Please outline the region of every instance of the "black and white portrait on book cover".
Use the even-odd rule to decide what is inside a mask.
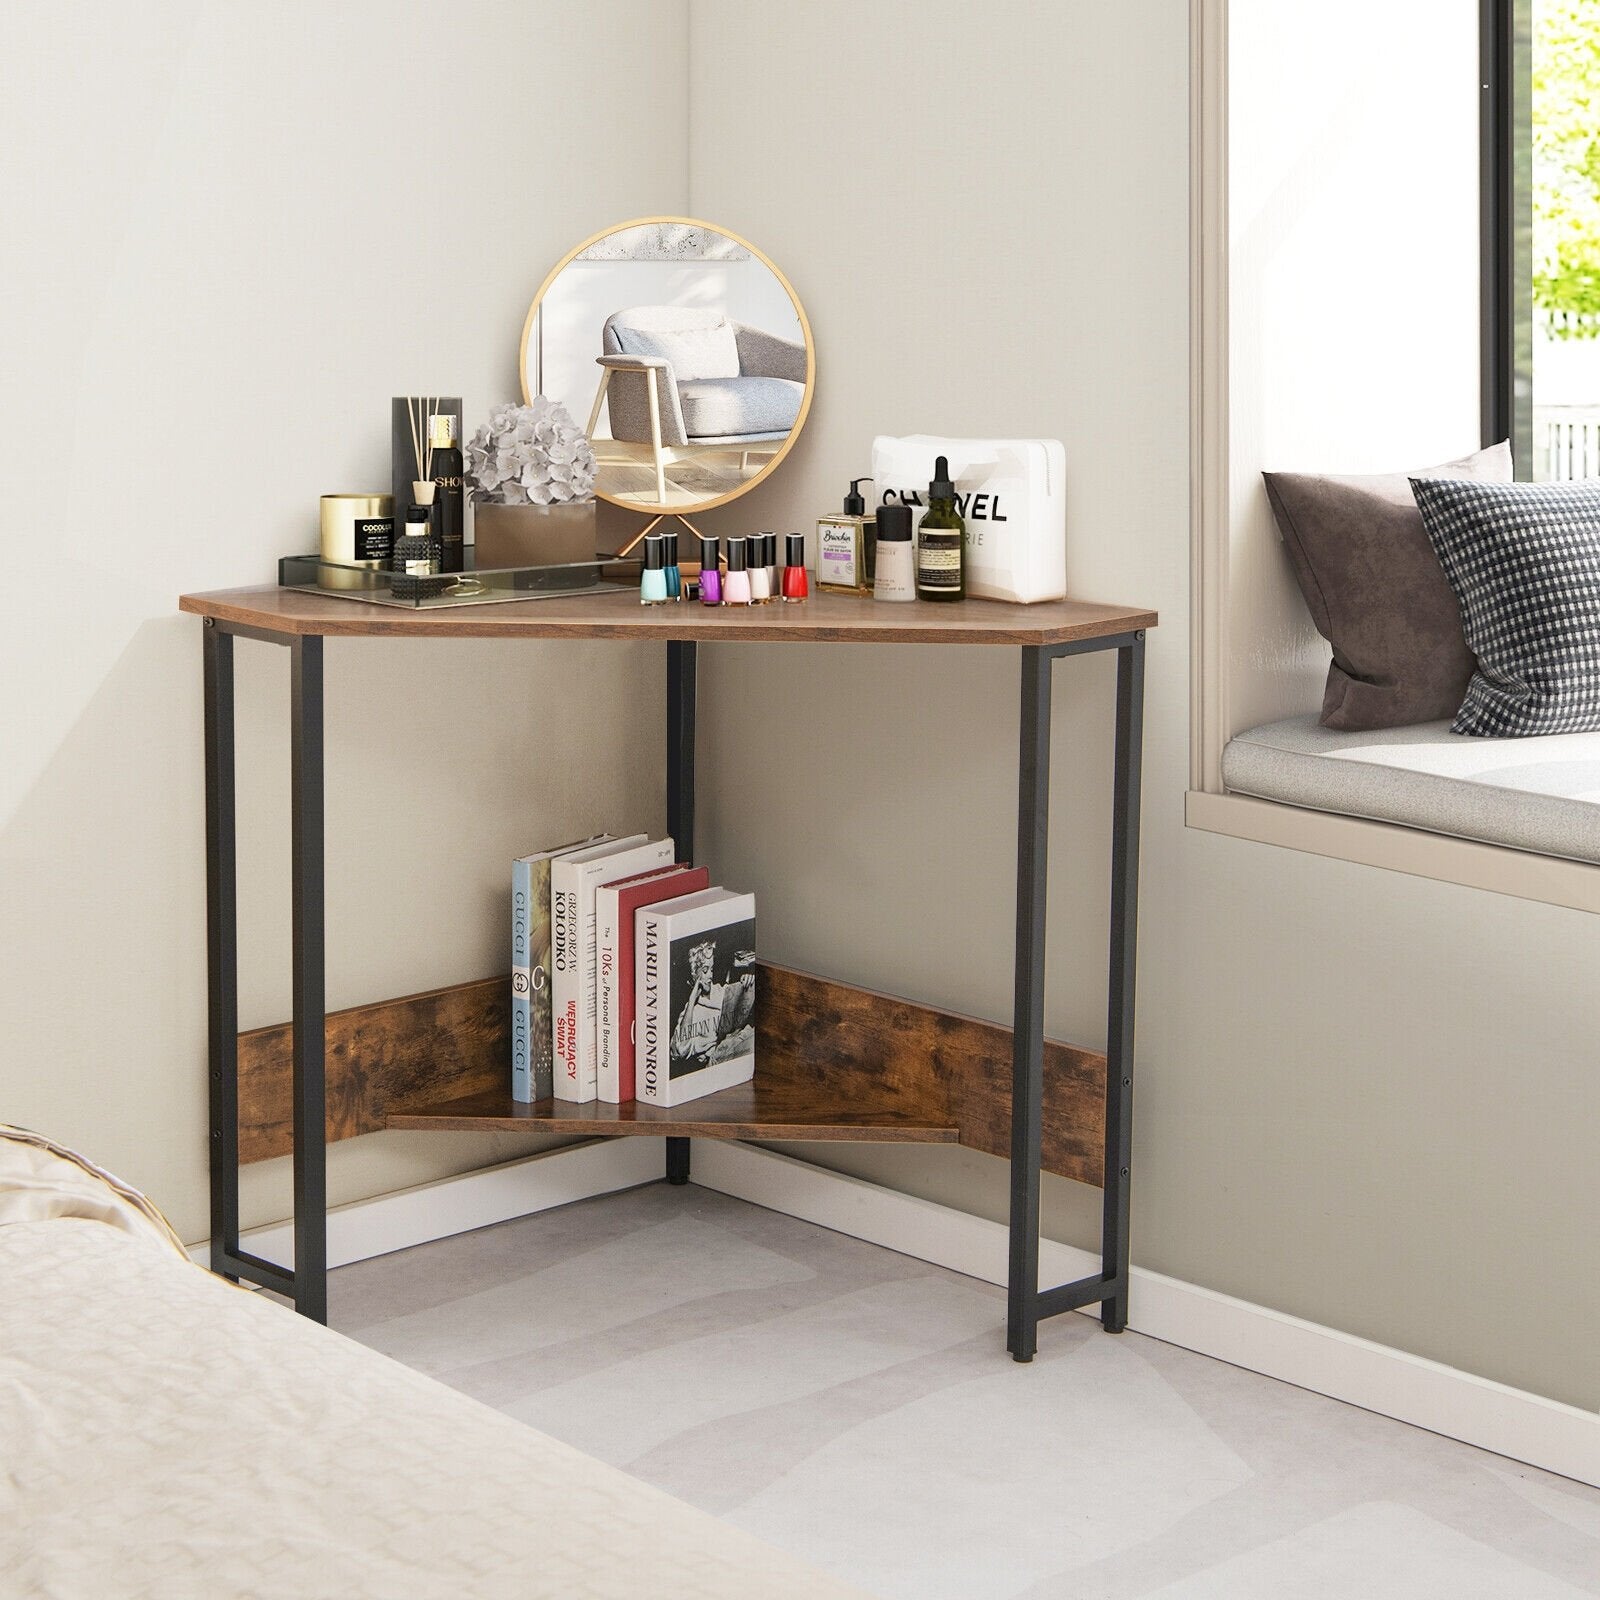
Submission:
[[[670,1076],[675,1079],[717,1063],[754,1053],[755,947],[753,918],[673,939],[670,958],[670,1011],[673,1021],[670,1043]]]

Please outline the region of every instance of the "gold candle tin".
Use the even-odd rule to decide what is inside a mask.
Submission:
[[[348,493],[323,495],[320,499],[320,552],[323,561],[377,571],[388,569],[395,535],[395,500],[390,493]],[[318,579],[325,587],[359,589],[367,585],[360,573],[342,570],[339,565],[322,568]]]

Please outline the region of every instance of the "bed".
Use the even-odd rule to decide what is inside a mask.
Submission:
[[[615,1470],[191,1263],[170,1228],[136,1191],[40,1136],[0,1127],[0,1594],[66,1600],[381,1597],[385,1600],[481,1597],[694,1597],[704,1600],[858,1597],[857,1592]]]

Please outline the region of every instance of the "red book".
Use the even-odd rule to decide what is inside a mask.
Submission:
[[[624,1103],[635,1099],[635,913],[640,908],[710,887],[708,869],[679,864],[670,869],[657,869],[602,886],[596,896],[600,1028],[597,1096],[602,1102]]]

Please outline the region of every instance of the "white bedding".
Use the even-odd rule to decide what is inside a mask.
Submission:
[[[751,1538],[631,1478],[189,1263],[154,1209],[63,1154],[0,1129],[0,1595],[75,1600],[226,1600],[227,1596],[407,1600],[441,1597],[594,1597],[598,1600],[776,1600],[860,1596]]]

